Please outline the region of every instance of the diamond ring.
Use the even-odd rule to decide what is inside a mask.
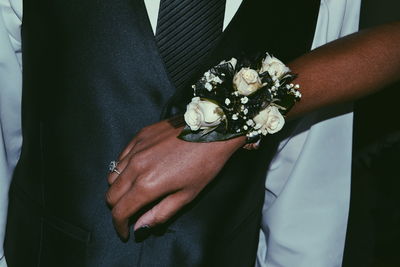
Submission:
[[[117,161],[111,161],[109,165],[109,171],[110,173],[114,172],[118,174],[119,175],[122,173],[118,170],[117,166],[119,162]]]

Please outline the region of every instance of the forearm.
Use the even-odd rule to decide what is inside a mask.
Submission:
[[[118,171],[112,171],[108,178],[110,188],[106,195],[107,202],[112,209],[113,221],[118,232],[123,239],[127,239],[129,235],[129,219],[151,203],[158,203],[137,220],[134,228],[138,237],[149,231],[149,229],[167,221],[175,215],[177,211],[195,198],[204,187],[214,179],[234,152],[245,143],[245,136],[224,141],[201,143],[183,141],[176,137],[181,133],[182,128],[169,121],[163,121],[147,127],[136,135],[120,156],[118,166]],[[355,35],[333,43],[301,57],[290,64],[293,71],[300,74],[296,81],[303,86],[303,97],[301,102],[297,104],[290,116],[297,116],[320,107],[353,99],[362,95],[372,92],[397,79],[400,72],[400,53],[396,46],[400,40],[399,24],[394,24],[368,32]]]
[[[372,93],[379,90],[392,83],[400,80],[400,22],[396,22],[360,32],[332,42],[300,57],[288,64],[291,70],[299,75],[294,82],[301,85],[302,99],[293,108],[288,114],[289,119],[300,116],[317,109],[323,107],[354,100]],[[245,142],[245,137],[240,137],[235,143],[232,141],[236,147]]]
[[[288,114],[289,118],[296,117],[312,111],[322,107],[354,100],[383,88],[387,85],[400,79],[400,50],[398,45],[400,44],[400,22],[385,25],[351,35],[323,46],[298,58],[289,64],[290,69],[299,75],[294,82],[301,85],[302,98]],[[217,144],[227,148],[233,147],[237,149],[245,143],[245,138],[244,136]]]
[[[383,88],[387,85],[400,79],[400,22],[396,22],[354,34],[321,47],[293,61],[289,65],[293,72],[299,75],[295,82],[301,84],[302,100],[289,112],[289,117],[295,117],[319,108],[342,102],[351,101],[374,92]]]

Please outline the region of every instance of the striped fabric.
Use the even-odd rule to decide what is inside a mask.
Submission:
[[[225,7],[225,0],[161,0],[156,33],[156,40],[158,44],[160,53],[164,61],[171,80],[178,89],[187,85],[188,80],[192,79],[197,70],[198,63],[214,48],[222,31]]]

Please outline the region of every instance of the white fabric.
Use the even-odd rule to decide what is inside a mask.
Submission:
[[[7,267],[7,265],[5,257],[2,257],[0,260],[0,267]]]
[[[22,86],[21,69],[21,54],[20,31],[22,11],[22,0],[0,0],[0,267],[5,267],[6,263],[3,254],[3,242],[4,236],[8,202],[8,191],[12,173],[20,154],[20,150],[22,139],[21,135],[20,114],[21,91]]]
[[[341,266],[344,247],[350,198],[352,135],[352,123],[353,117],[351,104],[340,107],[336,107],[325,111],[333,114],[344,114],[325,120],[321,110],[305,117],[298,125],[291,138],[281,142],[278,152],[273,161],[267,174],[266,189],[266,197],[263,210],[262,227],[256,265],[258,267],[308,267],[312,266],[321,267],[332,267]],[[361,0],[322,0],[320,8],[317,26],[312,49],[358,30],[360,6]]]

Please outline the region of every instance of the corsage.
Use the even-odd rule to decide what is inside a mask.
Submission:
[[[285,122],[284,116],[302,96],[299,91],[300,85],[291,83],[296,77],[285,64],[278,59],[267,53],[263,56],[253,60],[232,58],[228,61],[223,61],[209,70],[193,85],[194,95],[184,115],[186,125],[179,137],[184,140],[194,142],[209,142],[226,140],[243,135],[247,136],[247,143],[254,143],[259,141],[262,136],[275,133],[281,130]]]

